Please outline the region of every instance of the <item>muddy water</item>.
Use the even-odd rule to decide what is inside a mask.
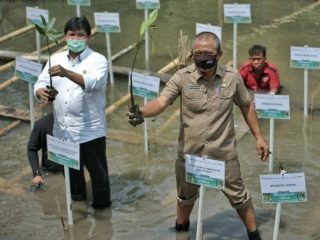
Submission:
[[[0,157],[0,213],[0,239],[111,239],[115,240],[130,239],[195,239],[197,214],[195,209],[191,217],[191,234],[176,234],[170,228],[175,220],[175,182],[173,170],[179,121],[175,119],[166,129],[158,130],[175,111],[178,107],[177,102],[166,111],[149,123],[150,150],[148,154],[144,153],[142,127],[133,128],[127,124],[125,119],[126,105],[120,108],[107,118],[111,136],[112,129],[121,140],[109,139],[107,149],[113,204],[111,209],[97,212],[90,207],[90,186],[88,185],[89,198],[86,202],[74,203],[73,208],[74,225],[63,231],[55,198],[57,196],[61,205],[63,219],[66,224],[66,215],[63,176],[49,175],[47,179],[48,191],[34,194],[27,191],[31,177],[26,154],[26,145],[30,128],[29,124],[23,123],[0,139],[1,152]],[[279,120],[275,122],[275,169],[280,161],[288,172],[304,172],[306,176],[308,203],[283,204],[279,239],[320,239],[319,224],[320,219],[319,176],[320,108],[318,71],[314,70],[309,71],[309,85],[310,101],[313,92],[313,111],[308,118],[303,118],[303,70],[289,68],[290,46],[304,46],[318,47],[318,36],[320,5],[317,1],[303,0],[278,1],[274,0],[262,1],[245,1],[252,6],[252,24],[238,25],[238,63],[247,60],[247,50],[254,42],[266,45],[268,58],[279,67],[284,94],[290,95],[291,113],[291,120]],[[224,55],[221,62],[228,63],[232,57],[232,25],[223,23],[221,9],[224,3],[233,3],[230,1],[162,0],[157,30],[152,33],[156,49],[151,58],[151,69],[156,71],[168,63],[171,59],[169,51],[175,56],[178,36],[180,29],[191,37],[195,31],[195,22],[208,23],[223,26],[223,45]],[[254,140],[251,134],[246,134],[238,142],[240,160],[244,179],[253,196],[256,207],[258,222],[264,239],[272,239],[275,210],[275,205],[261,204],[259,174],[268,173],[268,165],[258,162],[254,148]],[[221,193],[215,190],[208,189],[205,194],[204,229],[204,239],[245,239],[246,233],[242,224]],[[143,17],[143,12],[135,9],[134,1],[111,1],[94,0],[91,7],[82,7],[80,11],[93,21],[92,12],[99,11],[119,12],[121,17],[121,34],[111,34],[112,52],[115,53],[129,45],[137,39],[139,25]],[[66,20],[76,12],[74,7],[67,6],[65,1],[14,1],[4,0],[0,2],[1,12],[0,36],[25,26],[25,6],[36,6],[50,10],[50,16],[57,18],[56,28],[61,28]],[[28,92],[26,82],[19,81],[0,91],[0,104],[28,110]],[[0,45],[0,49],[30,52],[35,50],[34,33],[28,33],[19,38]],[[117,75],[115,87],[108,86],[108,105],[127,93],[127,79]],[[99,34],[91,43],[92,48],[106,54],[104,34]],[[129,66],[132,59],[132,52],[113,63],[117,65]],[[13,76],[13,69],[0,74],[0,83]],[[269,127],[269,120],[260,120],[264,133],[268,139]],[[137,63],[137,68],[144,68],[142,52]],[[8,119],[0,118],[1,126],[7,124]],[[135,143],[127,143],[129,133]]]

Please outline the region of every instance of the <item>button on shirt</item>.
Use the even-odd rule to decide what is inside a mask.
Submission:
[[[87,142],[106,135],[106,120],[105,115],[106,97],[105,93],[106,89],[108,70],[108,64],[106,58],[102,55],[94,51],[87,47],[75,60],[70,58],[67,51],[56,54],[51,57],[51,66],[60,65],[66,69],[76,72],[82,75],[84,80],[84,88],[64,77],[56,76],[52,78],[53,87],[58,91],[58,94],[53,102],[54,114],[54,120],[53,135],[60,139],[67,140],[78,143]],[[34,95],[39,88],[45,88],[49,84],[48,63],[42,72],[39,76],[34,88]]]
[[[161,95],[166,97],[172,104],[179,95],[181,99],[180,105],[181,115],[180,129],[178,143],[178,156],[182,157],[186,154],[201,156],[207,156],[210,158],[220,160],[228,160],[237,156],[233,114],[233,104],[244,105],[250,104],[251,100],[250,95],[243,82],[239,73],[224,65],[218,64],[216,74],[213,79],[207,80],[203,77],[194,64],[191,65],[178,71],[167,83],[161,93]]]

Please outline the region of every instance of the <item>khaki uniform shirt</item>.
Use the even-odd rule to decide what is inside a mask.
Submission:
[[[180,97],[180,108],[181,114],[180,121],[180,130],[178,142],[178,157],[182,157],[186,154],[201,156],[205,156],[212,159],[221,160],[228,160],[237,156],[233,114],[233,110],[234,102],[237,106],[250,104],[251,98],[249,93],[245,86],[241,77],[238,72],[230,68],[220,64],[217,65],[216,74],[212,80],[206,80],[197,69],[194,63],[189,66],[176,72],[166,84],[160,95],[166,97],[172,104],[179,95]]]

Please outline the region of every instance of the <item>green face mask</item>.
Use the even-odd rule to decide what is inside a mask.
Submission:
[[[86,47],[87,45],[86,40],[67,40],[67,45],[69,50],[74,53],[78,53],[83,51]]]

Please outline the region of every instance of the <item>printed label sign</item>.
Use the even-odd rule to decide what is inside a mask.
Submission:
[[[260,180],[262,196],[262,202],[265,203],[300,202],[306,202],[307,200],[306,186],[305,181],[305,177],[304,173],[290,173],[286,174],[272,174],[260,175]]]
[[[133,93],[134,95],[144,97],[144,98],[153,99],[157,97],[159,93],[160,83],[160,78],[146,75],[134,72],[132,72],[132,77]],[[129,75],[129,85],[130,83],[130,73]]]
[[[26,7],[26,10],[27,24],[31,25],[36,24],[41,26],[43,25],[40,16],[42,15],[48,23],[49,15],[48,10],[36,8],[28,7]]]
[[[35,83],[42,70],[42,64],[29,60],[19,57],[17,57],[15,63],[15,77],[16,75],[19,79],[33,83]]]
[[[160,4],[159,0],[136,0],[136,5],[137,9],[158,9],[160,8]]]
[[[190,155],[186,154],[185,157],[186,163],[185,161],[186,173],[186,181],[194,184],[206,186],[211,188],[224,189],[225,181],[225,162],[223,161],[214,160],[195,156]]]
[[[263,118],[284,119],[290,119],[290,113],[289,96],[287,95],[281,95],[259,94],[255,94],[255,105],[256,111],[258,118]]]
[[[290,46],[290,53],[291,57],[290,66],[293,68],[315,69],[320,69],[320,48],[299,47]]]
[[[196,23],[196,35],[202,32],[211,32],[217,35],[221,42],[221,27],[217,26],[209,25],[211,24],[206,24]]]
[[[52,136],[48,135],[47,134],[48,155],[48,159],[55,162],[71,168],[79,170],[80,168],[80,146],[79,144],[61,140]]]
[[[86,6],[90,6],[91,4],[91,0],[69,0],[67,1],[68,5],[75,5]]]
[[[224,19],[225,23],[251,23],[251,8],[250,4],[224,4]]]
[[[95,23],[97,32],[120,32],[120,24],[119,13],[112,13],[100,12],[102,13],[95,12],[94,15]]]

